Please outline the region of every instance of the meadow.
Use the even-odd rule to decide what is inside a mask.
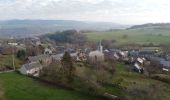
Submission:
[[[0,100],[100,100],[99,98],[83,94],[82,94],[78,92],[64,89],[53,86],[48,85],[40,82],[28,77],[20,75],[20,74],[13,72],[9,73],[4,73],[0,74]]]
[[[95,32],[85,33],[87,36],[88,40],[93,41],[107,40],[116,40],[115,44],[119,44],[117,45],[124,44],[151,44],[149,43],[158,44],[166,44],[170,43],[170,30],[166,29],[130,29],[128,30],[114,30],[110,32]]]

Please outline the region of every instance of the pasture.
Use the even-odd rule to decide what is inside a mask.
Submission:
[[[88,40],[98,42],[96,41],[105,40],[116,40],[115,44],[151,44],[149,43],[158,44],[166,44],[170,43],[170,30],[156,29],[134,29],[132,30],[116,30],[109,32],[95,32],[85,33],[87,36]]]

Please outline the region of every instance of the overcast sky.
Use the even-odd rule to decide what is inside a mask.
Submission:
[[[0,0],[0,20],[13,19],[58,19],[74,20],[91,21],[95,21],[112,22],[124,24],[139,24],[151,22],[155,23],[156,22],[170,22],[170,1],[168,0]]]

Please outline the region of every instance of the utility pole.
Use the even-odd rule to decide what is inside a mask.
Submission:
[[[12,49],[13,52],[12,57],[13,55],[12,59],[13,57],[13,65],[14,71],[16,69],[15,66],[15,60],[14,49],[14,45]]]
[[[10,45],[12,45],[12,64],[14,71],[16,70],[15,65],[15,61],[14,48],[14,43]],[[13,38],[13,42],[15,42],[13,37],[11,37],[11,41]]]

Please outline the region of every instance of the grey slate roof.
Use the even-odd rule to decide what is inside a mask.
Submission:
[[[28,57],[28,59],[30,62],[34,62],[45,59],[51,57],[48,55],[37,55],[39,56],[34,56]]]
[[[164,66],[162,67],[170,68],[170,61],[162,61],[160,63]]]
[[[39,63],[41,62],[32,62],[34,63],[29,63],[22,65],[28,70],[30,70],[36,68],[41,68],[43,66]]]

